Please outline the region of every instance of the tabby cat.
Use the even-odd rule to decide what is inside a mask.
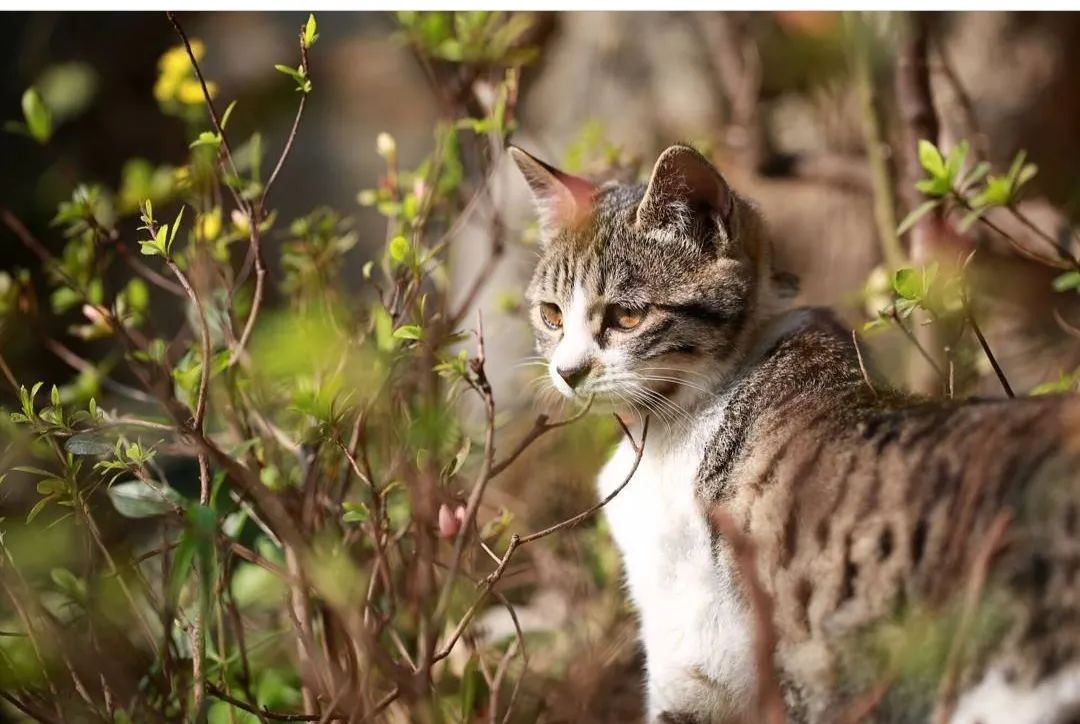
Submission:
[[[1080,715],[1080,398],[1063,396],[957,402],[920,400],[890,390],[864,376],[852,337],[825,308],[789,308],[793,279],[772,269],[767,231],[754,205],[733,192],[708,160],[688,146],[675,145],[659,156],[647,185],[596,185],[553,168],[515,147],[510,150],[533,192],[541,223],[543,252],[527,292],[537,341],[554,387],[568,398],[612,404],[628,419],[651,420],[638,472],[605,509],[637,611],[646,656],[648,721],[689,722],[754,721],[760,716],[755,620],[745,577],[726,537],[709,523],[718,509],[755,543],[756,577],[769,595],[776,643],[772,661],[789,721],[834,721],[876,690],[867,718],[877,721],[926,721],[935,709],[942,674],[955,671],[957,696],[934,717],[959,722],[1056,722]],[[636,453],[628,440],[618,448],[598,479],[602,496],[614,491],[632,467]],[[964,590],[981,595],[965,608]]]

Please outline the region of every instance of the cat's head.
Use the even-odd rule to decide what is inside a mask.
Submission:
[[[547,361],[552,385],[567,398],[592,396],[658,410],[664,405],[655,398],[697,388],[738,361],[757,322],[774,311],[779,292],[770,264],[770,245],[755,208],[735,194],[712,164],[690,146],[675,145],[662,152],[647,184],[597,186],[584,179],[561,172],[517,148],[509,150],[532,190],[540,218],[542,254],[526,294],[539,352]]]

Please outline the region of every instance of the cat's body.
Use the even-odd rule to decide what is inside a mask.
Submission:
[[[1010,510],[1011,552],[997,561],[991,585],[1023,607],[1028,620],[1016,623],[1020,660],[1006,663],[1019,693],[1080,656],[1078,549],[1060,544],[1077,535],[1080,489],[1075,481],[1060,501],[1038,485],[1055,485],[1070,473],[1079,482],[1080,450],[1063,449],[1065,431],[1080,427],[1080,398],[1041,398],[948,405],[921,403],[867,387],[850,338],[824,310],[800,309],[778,316],[741,369],[687,406],[692,421],[656,426],[632,482],[605,511],[626,564],[628,588],[639,612],[647,657],[650,716],[693,721],[720,721],[754,712],[754,622],[727,549],[708,525],[705,510],[714,503],[734,518],[757,545],[758,574],[773,602],[779,646],[775,660],[793,718],[831,721],[834,701],[850,699],[874,677],[844,658],[855,634],[884,617],[901,613],[902,604],[957,594],[1001,511]],[[634,459],[633,449],[625,442],[599,476],[600,493],[604,496],[622,481]],[[903,708],[914,722],[924,720],[931,700],[907,700],[886,703],[881,718],[892,721]],[[1042,721],[998,704],[996,717],[965,717],[961,706],[956,721]],[[1055,695],[1080,704],[1080,672],[1072,671],[1074,691]]]
[[[831,721],[851,702],[883,682],[890,687],[873,714],[880,721],[924,721],[936,697],[936,680],[914,688],[903,659],[882,663],[880,649],[889,621],[918,625],[924,612],[952,611],[948,624],[905,632],[916,652],[927,633],[928,647],[949,648],[948,626],[963,627],[976,644],[954,665],[960,697],[954,722],[1065,722],[1080,709],[1080,398],[1059,397],[962,403],[916,400],[872,384],[862,372],[851,335],[824,309],[783,310],[762,226],[751,206],[733,194],[708,162],[687,147],[673,147],[660,158],[649,186],[596,189],[525,156],[517,157],[539,200],[548,244],[530,287],[540,350],[550,361],[552,383],[567,396],[607,396],[633,416],[653,418],[637,473],[605,511],[625,563],[629,592],[639,614],[647,668],[646,694],[650,721],[701,722],[753,720],[757,710],[756,620],[728,542],[709,524],[709,511],[721,509],[756,545],[756,573],[770,599],[777,645],[772,658],[792,721]],[[599,478],[605,496],[623,481],[636,456],[628,441],[619,448]],[[963,593],[991,562],[977,605],[961,615]]]

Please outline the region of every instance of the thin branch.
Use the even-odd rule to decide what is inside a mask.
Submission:
[[[777,637],[772,618],[772,601],[759,579],[756,566],[756,548],[751,538],[741,531],[730,515],[721,509],[719,505],[713,505],[708,512],[709,523],[713,531],[727,541],[736,567],[744,583],[754,617],[756,634],[755,639],[756,699],[759,710],[758,721],[768,724],[783,724],[786,720],[784,705],[773,661],[773,653],[776,647]]]
[[[242,710],[270,720],[292,722],[317,722],[321,720],[330,721],[344,721],[349,719],[348,715],[337,713],[331,713],[326,720],[323,715],[299,714],[276,712],[263,707],[258,707],[238,699],[234,698],[212,683],[207,682],[207,692],[212,696]]]
[[[201,373],[195,408],[193,425],[198,430],[202,431],[205,414],[211,363],[211,344],[209,326],[204,308],[200,298],[184,272],[170,259],[166,259],[167,264],[177,278],[194,305],[200,321],[201,351]]]
[[[234,176],[240,176],[234,162],[232,152],[216,109],[206,81],[194,53],[193,49],[186,33],[176,18],[175,13],[167,10],[166,15],[184,45],[192,67],[200,84],[205,103],[207,107],[209,116],[221,141],[221,148]]]
[[[636,473],[643,456],[649,425],[649,418],[645,417],[640,442],[635,443],[629,430],[621,419],[616,414],[616,419],[628,438],[636,454],[630,470],[620,485],[602,500],[581,513],[559,523],[523,537],[513,533],[507,548],[494,572],[483,581],[480,592],[469,608],[459,621],[443,648],[433,656],[432,664],[449,655],[494,586],[502,577],[515,552],[522,546],[548,536],[556,532],[576,525],[604,507],[627,486]]]
[[[856,332],[853,328],[852,333],[852,341],[856,352],[859,365],[863,378],[867,386],[873,394],[876,399],[878,394],[870,379],[858,342],[858,337]]]
[[[907,328],[899,314],[894,309],[891,316],[896,324],[912,344],[916,347],[920,354],[934,370],[943,381],[948,377],[911,331]]]
[[[1014,398],[1015,394],[996,358],[992,352],[979,326],[976,321],[970,305],[966,299],[964,301],[964,309],[967,320],[970,324],[983,351],[990,363],[1002,387],[1009,398]]]
[[[886,154],[887,147],[883,135],[871,64],[870,29],[858,13],[846,12],[844,16],[849,35],[853,35],[849,57],[855,79],[861,106],[867,160],[870,170],[873,194],[873,210],[883,257],[889,269],[898,269],[905,257],[898,235],[892,180]]]
[[[998,551],[1012,516],[1010,510],[1002,510],[991,522],[972,563],[959,622],[952,640],[946,663],[946,667],[938,689],[938,698],[933,719],[936,724],[945,724],[952,716],[960,670],[967,647],[977,608],[985,583],[990,563]]]
[[[591,516],[607,505],[612,500],[627,486],[637,469],[643,455],[645,439],[648,429],[649,417],[645,419],[640,443],[634,444],[633,439],[629,430],[621,418],[615,415],[616,420],[625,434],[631,441],[632,446],[636,454],[631,470],[622,483],[603,499],[586,510],[568,519],[542,530],[523,537],[520,541],[521,545],[535,541],[554,533],[574,526]]]
[[[117,382],[106,375],[102,374],[94,364],[76,354],[69,348],[62,343],[50,337],[43,337],[42,341],[45,346],[67,365],[81,372],[94,373],[104,388],[124,397],[143,403],[153,403],[157,400],[139,389]],[[173,430],[169,426],[165,429]]]
[[[260,197],[260,207],[265,201],[292,148],[297,134],[299,124],[304,111],[308,94],[302,92],[295,117],[284,147],[271,174],[262,190]],[[305,76],[310,79],[310,70],[308,54],[304,39],[305,29],[301,27],[299,35],[300,42],[301,66]]]
[[[591,408],[594,398],[590,396],[583,407],[570,417],[554,422],[548,422],[548,415],[542,414],[537,417],[532,428],[506,458],[493,465],[491,473],[492,478],[496,477],[506,469],[531,445],[540,437],[553,430],[574,423],[586,415]]]
[[[464,517],[455,540],[450,568],[436,607],[437,618],[441,617],[450,600],[450,596],[459,570],[464,549],[473,530],[477,513],[492,472],[494,462],[495,412],[494,396],[484,368],[486,357],[482,315],[478,312],[477,323],[478,354],[471,362],[473,378],[469,382],[480,395],[483,400],[486,420],[484,449],[480,470],[474,483],[466,504]]]

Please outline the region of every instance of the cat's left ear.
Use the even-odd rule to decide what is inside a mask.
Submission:
[[[544,234],[550,235],[561,229],[573,228],[582,223],[591,213],[593,197],[597,188],[586,179],[563,172],[515,146],[509,146],[508,151],[523,175],[531,190]]]
[[[717,229],[727,234],[734,209],[734,196],[727,183],[713,165],[701,154],[689,146],[675,144],[664,151],[655,164],[647,190],[637,210],[637,226],[642,229],[668,227],[681,224],[685,233],[711,235]]]

